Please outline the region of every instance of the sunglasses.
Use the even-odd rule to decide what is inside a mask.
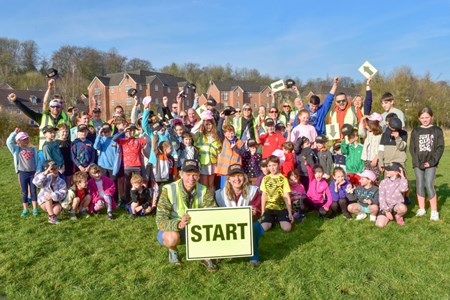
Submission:
[[[283,105],[283,107],[287,107],[290,108],[290,105]]]
[[[338,104],[347,102],[347,100],[343,99],[345,100],[337,100],[336,103],[338,103]]]
[[[237,113],[240,113],[242,111],[240,110],[236,110]]]
[[[61,106],[59,105],[55,105],[57,106],[50,106],[50,108],[61,108]]]
[[[251,108],[244,108],[244,111],[251,111]]]
[[[270,113],[277,113],[279,111],[272,111],[271,109]]]

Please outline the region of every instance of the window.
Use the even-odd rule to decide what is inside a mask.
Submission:
[[[101,92],[100,88],[94,88],[94,95],[100,95],[101,93]]]
[[[155,104],[159,104],[159,99],[157,98],[153,99],[155,100]]]
[[[142,85],[140,83],[138,87],[139,89],[140,92],[142,89]]]
[[[110,87],[110,91],[113,95],[114,91],[114,86]]]
[[[159,87],[156,83],[154,86],[155,93],[156,92],[158,92]]]
[[[253,108],[256,108],[257,106],[255,102],[253,105]]]
[[[268,98],[272,95],[269,93],[267,93],[266,96]]]
[[[37,97],[33,95],[31,97],[30,95],[30,100],[33,105],[36,105],[37,103]]]
[[[132,88],[133,87],[129,84],[125,86],[125,91],[128,92],[128,90]]]
[[[236,104],[237,108],[240,108],[240,102],[237,102]]]
[[[132,104],[132,98],[127,98],[126,101],[125,105],[127,106],[131,106]]]
[[[240,92],[238,90],[237,95],[238,98],[240,96]]]
[[[115,99],[111,100],[111,106],[113,106],[114,108],[115,104],[115,100],[113,100]]]
[[[171,88],[169,86],[167,89],[168,94],[169,93],[171,93]]]
[[[228,101],[228,94],[229,93],[225,92],[223,94],[223,99],[224,101]]]

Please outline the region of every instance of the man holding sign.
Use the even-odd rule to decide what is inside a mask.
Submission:
[[[198,183],[200,175],[198,160],[186,160],[183,164],[181,170],[181,179],[169,184],[163,186],[158,206],[156,217],[156,222],[159,229],[157,238],[159,243],[169,249],[169,262],[174,264],[179,265],[180,261],[178,257],[177,246],[185,240],[185,227],[189,222],[190,217],[185,211],[190,208],[200,208],[215,207],[216,203],[212,195],[208,192],[208,188]],[[214,271],[218,267],[210,260],[205,260],[204,263],[209,271]]]

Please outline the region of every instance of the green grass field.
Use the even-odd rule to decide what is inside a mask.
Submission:
[[[66,216],[58,226],[48,224],[46,215],[21,217],[20,190],[13,169],[12,158],[6,148],[0,148],[0,164],[2,168],[0,180],[0,299],[129,299],[156,298],[169,299],[354,299],[449,299],[450,291],[449,219],[450,213],[448,200],[450,196],[450,150],[446,151],[440,165],[436,182],[441,216],[441,222],[429,222],[429,209],[425,218],[414,217],[416,206],[411,204],[405,220],[407,225],[400,228],[395,222],[380,230],[367,220],[347,222],[340,216],[332,220],[322,221],[314,214],[309,214],[304,222],[295,226],[291,233],[282,233],[278,227],[266,233],[261,239],[260,250],[263,263],[259,268],[249,267],[246,259],[226,259],[221,262],[219,271],[210,274],[199,262],[185,262],[180,268],[167,264],[167,251],[157,244],[154,217],[142,218],[132,221],[124,211],[116,211],[116,220],[109,222],[105,215],[71,222]],[[185,248],[181,245],[180,252],[184,259]],[[410,180],[411,188],[414,189],[414,182]],[[408,174],[413,174],[410,167]]]

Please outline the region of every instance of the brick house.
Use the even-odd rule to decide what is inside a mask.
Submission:
[[[186,79],[168,74],[142,70],[129,71],[109,74],[105,76],[96,76],[91,82],[88,87],[88,93],[90,97],[97,95],[97,103],[102,111],[102,119],[109,119],[112,115],[113,110],[115,106],[120,105],[124,108],[125,113],[129,116],[133,105],[133,99],[126,94],[129,89],[134,88],[138,91],[138,96],[141,100],[146,96],[151,96],[153,105],[162,104],[162,98],[166,95],[169,99],[169,105],[176,101],[176,97],[180,90],[184,88],[189,83]],[[188,99],[193,98],[193,95],[189,95]]]
[[[225,81],[211,81],[206,94],[200,97],[200,105],[204,103],[208,97],[214,98],[218,104],[218,109],[221,109],[226,106],[231,106],[236,108],[240,108],[246,103],[250,103],[254,111],[257,108],[261,105],[268,107],[270,106],[270,93],[271,91],[269,85],[265,85],[250,81],[240,81],[229,80]]]
[[[10,93],[15,93],[19,99],[16,101],[20,101],[31,109],[37,112],[42,112],[42,102],[45,92],[41,90],[15,90],[11,88],[0,88],[0,112],[10,114],[15,117],[13,118],[18,118],[31,125],[35,125],[33,121],[29,118],[13,103],[8,100],[7,97]]]

